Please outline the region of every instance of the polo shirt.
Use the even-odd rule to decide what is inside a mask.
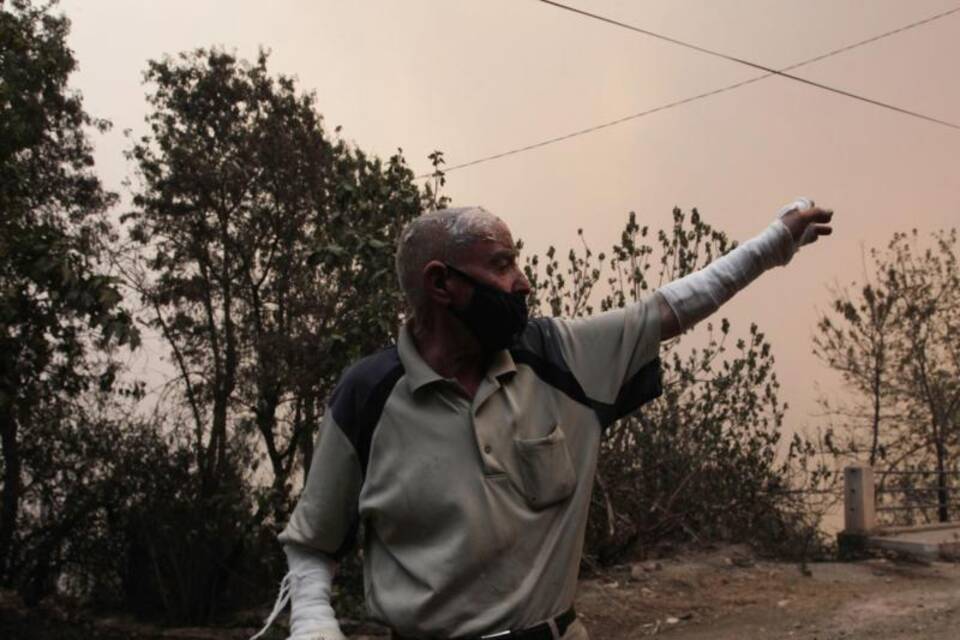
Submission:
[[[573,603],[602,429],[660,394],[659,309],[653,296],[637,303],[582,319],[533,318],[511,348],[495,353],[474,398],[470,398],[456,380],[439,376],[420,356],[407,326],[401,328],[397,344],[350,366],[336,387],[322,422],[304,491],[279,541],[308,547],[336,558],[350,548],[362,520],[364,526],[363,555],[366,604],[369,615],[405,635],[429,637],[475,636],[528,627],[565,611]]]

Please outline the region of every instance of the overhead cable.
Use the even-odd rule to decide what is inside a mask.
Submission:
[[[604,22],[716,57],[734,62],[805,84],[900,113],[959,130],[960,125],[942,120],[884,102],[866,97],[844,90],[788,73],[784,70],[778,70],[750,61],[699,46],[606,17],[551,0],[538,0],[542,3],[586,17]],[[960,6],[943,13],[938,17],[944,17],[960,10]]]
[[[943,18],[960,11],[960,7],[952,9],[845,46],[833,50],[777,70],[772,71],[716,89],[678,100],[596,125],[513,149],[450,166],[443,169],[445,173],[485,163],[550,145],[617,125],[723,93],[796,69],[918,27]],[[431,177],[432,173],[416,175],[417,179]]]

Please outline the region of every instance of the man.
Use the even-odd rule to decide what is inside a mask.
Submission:
[[[400,238],[396,259],[398,276],[413,315],[401,329],[397,345],[360,361],[344,373],[324,418],[304,492],[281,538],[291,567],[273,617],[292,595],[291,640],[339,640],[343,637],[328,601],[335,560],[351,546],[360,520],[365,524],[364,570],[367,607],[371,616],[392,627],[395,638],[535,638],[576,640],[588,638],[572,607],[602,429],[660,394],[658,345],[703,319],[763,271],[788,262],[798,247],[830,233],[831,213],[802,198],[786,207],[764,232],[698,272],[667,285],[642,302],[584,319],[527,319],[526,298],[531,289],[518,264],[516,247],[506,224],[481,208],[448,209],[427,214],[411,222]]]

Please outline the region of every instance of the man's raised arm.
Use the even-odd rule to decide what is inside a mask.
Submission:
[[[661,287],[656,294],[660,318],[660,339],[664,340],[674,337],[713,313],[726,301],[765,271],[776,266],[785,266],[800,247],[816,241],[819,236],[833,233],[829,223],[834,212],[815,207],[813,201],[806,198],[800,198],[782,209],[775,220],[761,233],[700,270]]]

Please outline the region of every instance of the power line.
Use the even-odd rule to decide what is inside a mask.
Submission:
[[[663,35],[551,0],[538,0],[543,3],[567,11],[617,26],[703,53],[747,66],[841,95],[941,125],[960,130],[960,125],[935,118],[890,104],[862,96],[851,92],[787,73],[783,70],[777,70],[760,64],[702,47]],[[959,7],[943,13],[940,17],[959,11]]]
[[[506,151],[450,166],[444,169],[445,173],[492,161],[550,145],[657,113],[739,88],[828,58],[915,28],[943,18],[960,11],[960,7],[952,9],[877,35],[833,50],[777,70],[772,71],[713,90],[678,100],[593,126]],[[419,174],[416,179],[431,177],[432,173]]]

